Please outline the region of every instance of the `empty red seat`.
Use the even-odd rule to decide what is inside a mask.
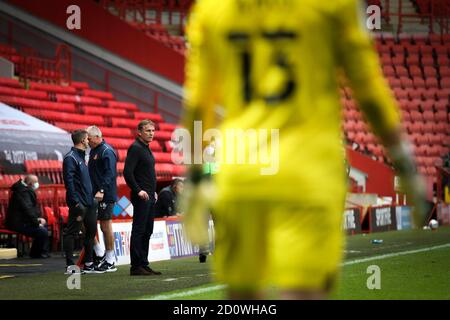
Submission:
[[[173,168],[173,176],[180,177],[186,176],[187,170],[186,166],[182,165],[174,165]]]
[[[441,78],[440,85],[441,83],[441,88],[450,88],[450,77],[444,77],[446,78]]]
[[[8,96],[12,96],[31,99],[44,100],[48,100],[48,96],[47,92],[40,91],[34,90],[28,90],[15,88],[4,86],[0,86],[0,95]]]
[[[422,78],[416,77],[414,77],[413,80],[414,87],[417,89],[425,88],[425,82]]]
[[[401,85],[403,89],[412,88],[414,87],[413,82],[409,77],[400,77],[400,79]]]
[[[85,106],[82,108],[85,114],[99,115],[110,116],[114,116],[118,117],[129,118],[129,114],[127,110],[123,109],[100,107]]]
[[[439,122],[445,123],[448,122],[448,114],[447,112],[443,110],[440,110],[436,112],[435,117],[436,121]]]
[[[116,149],[128,149],[130,146],[134,141],[133,139],[128,139],[112,138],[108,138],[108,139],[106,142]]]
[[[421,145],[424,144],[428,144],[430,143],[429,139],[429,135],[427,134],[423,134],[425,135],[417,135],[416,140],[417,144]]]
[[[170,152],[153,152],[154,157],[156,162],[159,163],[172,163],[171,154]]]
[[[127,153],[127,149],[118,149],[117,152],[118,157],[120,162],[124,162],[126,158]]]
[[[133,103],[116,101],[107,101],[107,106],[113,108],[119,108],[134,111],[139,111],[138,107]]]
[[[427,110],[423,112],[423,119],[426,121],[432,122],[435,121],[434,112],[429,110]]]
[[[394,77],[396,76],[394,67],[390,65],[387,65],[383,66],[383,72],[386,77],[390,77],[388,76]]]
[[[75,95],[56,94],[56,98],[58,102],[68,102],[76,104],[102,106],[103,102],[99,99],[98,98]]]
[[[422,106],[422,110],[426,111],[433,112],[434,100],[425,100],[427,101],[423,101],[421,105]],[[425,114],[424,115],[425,117]]]
[[[434,133],[441,134],[449,134],[449,127],[448,123],[444,123],[440,122],[441,123],[436,123],[434,127]]]
[[[423,122],[423,118],[421,113],[419,111],[415,110],[411,110],[410,112],[411,120],[416,123],[418,122],[421,123]]]
[[[419,66],[414,65],[409,67],[409,72],[411,76],[411,77],[415,78],[413,77],[422,77],[422,71]]]
[[[23,88],[22,84],[16,79],[6,78],[0,78],[0,86],[5,86],[15,88]]]
[[[28,109],[24,109],[24,112],[49,122],[66,122],[79,123],[85,125],[95,125],[100,126],[104,125],[105,121],[101,116],[89,115],[80,115],[74,116],[74,114],[70,113],[52,111],[42,110]]]
[[[395,69],[397,77],[409,77],[409,73],[407,69],[403,66],[395,66]]]
[[[434,79],[437,75],[436,70],[434,67],[430,66],[425,66],[424,68],[424,72],[425,78],[434,77]]]
[[[84,82],[80,82],[72,81],[71,84],[71,86],[75,88],[80,90],[81,89],[89,89],[89,87],[88,83]]]
[[[108,92],[90,89],[83,89],[83,94],[88,97],[93,97],[105,100],[113,100],[114,98],[114,97],[111,92]]]
[[[160,152],[162,151],[162,147],[160,143],[158,141],[154,140],[150,142],[149,146],[152,151],[156,152]]]
[[[435,127],[434,123],[430,122],[425,122],[423,125],[423,133],[431,133],[429,134],[435,133]]]
[[[72,87],[68,86],[64,86],[51,84],[39,83],[35,82],[31,82],[30,85],[30,89],[40,90],[43,91],[55,93],[72,94],[76,94],[76,89]]]
[[[418,66],[420,64],[419,59],[419,55],[417,54],[411,54],[413,55],[409,55],[406,59],[406,61],[407,65],[413,66],[412,65]]]
[[[160,140],[164,141],[169,140],[171,139],[172,133],[171,131],[163,131],[157,130],[156,132],[155,130],[154,139],[156,140]]]
[[[401,84],[400,79],[392,77],[388,77],[388,80],[390,87],[394,89],[394,92],[396,88],[401,88]]]
[[[427,66],[434,66],[434,60],[432,56],[423,56],[421,60],[421,62],[424,67]]]
[[[142,112],[134,112],[134,118],[137,119],[141,120],[146,119],[150,120],[154,122],[162,122],[163,120],[160,114],[156,113]]]
[[[72,132],[79,129],[84,129],[81,124],[72,123],[64,122],[54,122],[54,125],[66,131],[71,132]]]
[[[116,169],[117,169],[117,173],[119,174],[123,174],[124,168],[125,163],[123,162],[117,162]]]
[[[442,78],[446,77],[450,77],[450,67],[446,66],[440,66],[439,71],[439,73]]]
[[[431,56],[433,52],[433,47],[428,45],[420,45],[420,51],[423,57],[424,56]]]
[[[133,132],[135,132],[129,128],[124,128],[106,127],[102,127],[101,129],[100,127],[103,136],[106,137],[112,137],[129,138],[133,138],[134,136]]]
[[[111,121],[112,127],[121,127],[130,128],[136,130],[140,120],[136,119],[132,119],[116,118],[112,118]]]
[[[180,127],[179,125],[170,123],[159,123],[158,125],[158,129],[160,130],[167,131],[171,131],[175,130],[175,129]]]
[[[434,103],[436,104],[434,104],[437,111],[447,111],[447,107],[449,106],[449,102],[445,100],[439,100]]]

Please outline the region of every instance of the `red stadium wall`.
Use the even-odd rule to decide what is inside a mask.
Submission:
[[[68,0],[41,0],[37,1],[23,0],[8,0],[8,2],[32,14],[37,17],[45,20],[78,36],[162,76],[179,84],[183,84],[184,74],[184,57],[180,54],[153,39],[109,13],[91,0],[77,0],[76,3],[81,9],[81,30],[69,30],[66,26],[66,20],[71,15],[66,13],[67,8],[75,2]]]
[[[359,152],[357,152],[347,147],[347,155],[351,166],[359,170],[368,174],[366,185],[366,193],[375,193],[381,196],[387,196],[395,198],[394,181],[395,175],[393,170],[388,166],[384,164],[374,160],[367,156]]]

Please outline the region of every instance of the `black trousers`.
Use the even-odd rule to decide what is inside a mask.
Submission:
[[[94,240],[97,229],[97,204],[95,201],[94,205],[87,207],[69,207],[68,225],[64,230],[64,249],[66,256],[66,261],[67,265],[74,265],[73,251],[74,249],[74,238],[79,235],[83,223],[85,228],[84,243],[83,242],[84,250],[84,262],[93,262],[93,250]]]
[[[148,257],[149,251],[149,242],[153,231],[154,221],[154,206],[155,202],[152,198],[147,201],[141,200],[138,196],[133,194],[131,197],[131,201],[133,205],[133,220],[130,244],[131,266],[133,268],[145,267],[149,265]]]
[[[43,254],[47,254],[49,250],[49,240],[47,227],[36,226],[36,227],[24,225],[19,227],[15,228],[15,231],[26,236],[33,238],[33,242],[30,251],[30,257],[34,258],[38,258]]]

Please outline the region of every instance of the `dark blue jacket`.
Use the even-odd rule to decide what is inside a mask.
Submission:
[[[73,207],[80,203],[84,206],[93,206],[93,195],[91,182],[88,168],[85,161],[85,151],[72,147],[70,152],[65,155],[63,162],[63,176],[66,189],[66,202],[69,207]]]
[[[113,202],[117,201],[117,184],[116,186],[117,171],[116,167],[117,163],[117,155],[112,147],[104,141],[94,149],[91,149],[88,166],[91,179],[94,197],[99,190],[104,190],[103,202]]]

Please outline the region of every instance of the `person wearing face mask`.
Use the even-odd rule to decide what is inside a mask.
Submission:
[[[103,273],[106,271],[93,263],[93,248],[97,225],[97,203],[94,199],[92,187],[88,167],[86,163],[86,151],[88,147],[88,132],[85,130],[76,130],[71,135],[74,146],[71,149],[65,156],[63,162],[63,175],[66,192],[66,200],[69,210],[68,224],[64,231],[64,248],[67,267],[66,274],[71,274],[78,270],[75,266],[73,255],[74,245],[74,237],[79,234],[83,223],[85,228],[84,243],[84,266],[80,273]]]
[[[23,179],[21,179],[11,186],[12,195],[9,203],[5,223],[8,229],[12,230],[29,237],[34,238],[30,252],[30,258],[46,258],[50,257],[48,253],[49,243],[48,232],[46,224],[46,220],[41,217],[41,211],[37,201],[35,190],[39,188],[38,177],[34,175],[28,175]]]

